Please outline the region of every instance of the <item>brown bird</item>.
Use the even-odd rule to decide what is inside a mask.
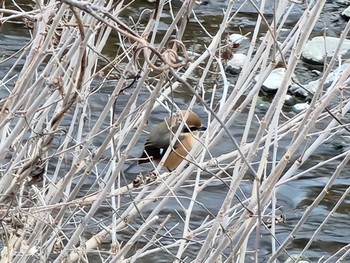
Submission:
[[[145,144],[143,153],[138,163],[143,163],[153,161],[159,163],[170,145],[172,140],[185,117],[185,123],[172,150],[165,161],[163,166],[167,168],[170,172],[176,168],[192,149],[196,141],[195,136],[197,131],[206,130],[202,125],[201,120],[197,114],[190,110],[182,110],[181,112],[165,120],[156,126],[151,132]]]

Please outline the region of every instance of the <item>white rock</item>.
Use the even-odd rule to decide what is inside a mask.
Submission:
[[[236,53],[246,54],[246,52],[249,48],[250,44],[250,39],[247,37],[243,35],[239,34],[232,34],[228,37],[227,42],[227,43],[232,49],[233,53],[238,54]]]
[[[324,56],[330,57],[334,55],[336,49],[339,43],[340,38],[330,37],[325,37],[321,36],[319,37],[315,37],[311,40],[307,42],[303,50],[302,54],[303,58],[311,62],[313,62],[319,64],[323,64],[324,62]],[[339,54],[342,55],[346,54],[350,54],[350,40],[344,40],[341,47]]]
[[[233,58],[228,61],[227,62],[226,70],[234,74],[238,74],[241,70],[242,69],[244,64],[246,60],[246,55],[242,54],[233,54]]]
[[[305,103],[298,103],[293,106],[293,110],[296,112],[300,112],[308,108],[309,108],[309,104]]]
[[[243,40],[247,40],[249,39],[245,36],[240,34],[231,34],[228,39],[228,41],[232,43],[236,43],[240,44]]]
[[[299,256],[298,254],[293,254],[289,256],[289,258],[283,263],[296,263],[294,262],[303,263],[310,263],[312,262],[308,260],[308,259],[303,256]]]
[[[287,94],[286,93],[284,105],[289,106],[294,106],[296,104],[294,96]]]
[[[350,6],[346,8],[341,14],[343,16],[347,18],[350,18]]]
[[[263,84],[263,87],[265,91],[270,92],[275,92],[279,89],[281,85],[286,71],[285,68],[275,68],[266,79]]]
[[[316,92],[320,82],[320,80],[316,80],[314,81],[310,81],[308,84],[304,85],[304,88],[311,92],[312,95]]]

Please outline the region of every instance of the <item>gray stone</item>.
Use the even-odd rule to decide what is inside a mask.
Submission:
[[[289,88],[289,92],[296,97],[303,99],[305,99],[312,96],[313,95],[308,92],[308,91],[293,83],[292,84]]]
[[[350,6],[348,7],[344,10],[343,11],[341,14],[344,18],[349,19],[350,17]]]
[[[332,37],[328,37],[318,36],[320,37],[315,37],[307,42],[304,48],[302,53],[302,57],[306,60],[311,63],[320,64],[324,63],[325,54],[328,57],[332,57],[334,54],[340,41],[339,38]],[[339,52],[340,55],[350,55],[350,40],[344,40],[344,41]]]
[[[279,88],[281,85],[286,71],[285,68],[275,68],[266,79],[263,84],[263,90],[267,92],[276,92]]]
[[[233,74],[239,74],[244,64],[246,59],[246,55],[242,54],[233,54],[232,60],[231,58],[227,63],[226,68],[226,70],[229,72]]]
[[[293,106],[293,110],[296,112],[300,112],[308,108],[309,108],[309,104],[305,103],[298,103]]]
[[[287,94],[285,98],[285,100],[284,105],[288,106],[292,106],[296,104],[296,100],[295,100],[294,96]]]
[[[245,41],[249,40],[249,38],[243,35],[239,34],[232,34],[228,37],[228,41],[231,43],[237,43],[239,44],[243,42],[241,41]]]

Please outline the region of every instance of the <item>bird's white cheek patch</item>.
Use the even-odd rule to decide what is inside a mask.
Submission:
[[[164,149],[162,148],[161,149],[160,147],[159,152],[161,156],[164,152]]]

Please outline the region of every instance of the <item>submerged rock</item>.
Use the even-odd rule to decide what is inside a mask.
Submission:
[[[311,40],[307,42],[303,50],[302,55],[303,59],[310,63],[319,64],[323,64],[324,62],[325,56],[329,57],[333,56],[338,46],[340,39],[335,37],[328,37],[318,36],[320,37],[315,37]],[[350,40],[345,39],[343,43],[339,52],[339,55],[347,55],[347,57],[350,57]]]

